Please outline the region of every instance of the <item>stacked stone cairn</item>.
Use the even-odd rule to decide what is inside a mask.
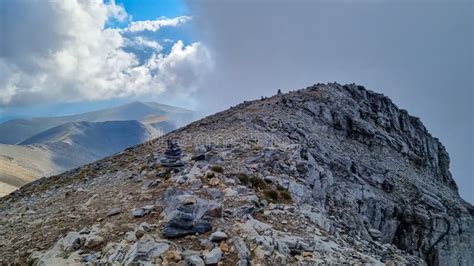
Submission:
[[[164,154],[166,156],[160,160],[160,166],[172,168],[180,167],[184,166],[184,164],[181,160],[182,155],[181,154],[181,149],[176,141],[172,140],[167,140],[167,145],[168,145],[167,149]]]

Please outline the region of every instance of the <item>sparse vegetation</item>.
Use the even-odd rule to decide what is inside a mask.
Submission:
[[[214,173],[210,172],[208,173],[207,173],[206,177],[209,179],[213,178],[215,175]]]
[[[220,166],[213,166],[212,165],[211,170],[217,173],[223,173],[224,171],[222,167]]]
[[[246,185],[250,184],[249,183],[249,179],[248,175],[247,175],[244,173],[239,173],[238,176],[239,181],[243,184]]]
[[[83,169],[83,170],[80,171],[78,175],[79,180],[80,179],[84,179],[86,177],[86,173],[87,171]]]
[[[263,194],[266,200],[270,202],[277,202],[279,199],[279,195],[278,191],[277,191],[273,189],[267,189],[263,191]]]
[[[290,193],[286,190],[280,190],[280,192],[279,193],[282,199],[288,201],[292,201],[292,198]]]
[[[253,176],[250,178],[250,182],[253,188],[264,189],[266,189],[268,186],[266,182],[261,178],[257,176]]]
[[[163,178],[166,180],[170,178],[171,178],[171,171],[168,171],[164,173]]]
[[[269,202],[276,203],[287,203],[292,202],[292,198],[290,193],[286,189],[281,186],[277,185],[275,189],[275,187],[267,187],[267,188],[263,190],[262,194],[261,194],[263,198]]]

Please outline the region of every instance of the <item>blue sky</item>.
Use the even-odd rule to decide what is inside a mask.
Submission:
[[[187,7],[184,1],[180,0],[116,0],[116,4],[122,4],[125,8],[128,14],[132,16],[133,20],[150,20],[155,19],[162,16],[167,17],[175,17],[185,15],[190,15]]]

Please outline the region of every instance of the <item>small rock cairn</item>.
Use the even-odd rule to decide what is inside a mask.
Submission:
[[[160,161],[160,165],[164,167],[175,168],[184,166],[184,164],[181,160],[182,155],[181,153],[181,149],[176,141],[172,140],[167,140],[167,149],[164,154],[166,156]]]

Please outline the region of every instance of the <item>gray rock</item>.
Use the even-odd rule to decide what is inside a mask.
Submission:
[[[203,260],[200,256],[196,255],[190,255],[192,256],[187,256],[185,259],[185,261],[189,264],[193,266],[204,266],[205,264]]]
[[[210,240],[214,242],[219,242],[227,239],[228,237],[226,233],[219,231],[217,231],[213,233],[210,236]]]
[[[107,216],[112,216],[117,215],[121,213],[121,209],[119,208],[114,208],[110,210]]]
[[[65,251],[74,251],[80,248],[81,246],[81,235],[77,232],[69,232],[62,240],[62,244]]]
[[[202,186],[202,181],[199,179],[192,179],[190,182],[192,191],[193,190],[197,190],[201,188]]]
[[[132,214],[133,216],[138,218],[139,217],[143,217],[146,213],[146,211],[142,208],[136,208],[132,210]]]
[[[207,254],[206,253],[205,260],[205,264],[208,265],[214,265],[218,263],[221,260],[222,256],[222,251],[217,247],[213,249]]]
[[[249,265],[250,256],[250,252],[245,243],[240,237],[235,237],[231,240],[233,240],[233,244],[237,252],[239,259],[239,265]]]
[[[134,231],[130,231],[132,232],[127,232],[125,235],[125,239],[129,242],[133,242],[137,241],[137,238]]]
[[[274,183],[276,178],[273,176],[266,176],[265,175],[264,180],[269,183]]]
[[[210,195],[212,199],[218,199],[222,197],[222,194],[220,190],[216,188],[211,188],[207,189],[208,194]]]
[[[203,218],[207,217],[215,217],[219,209],[221,213],[220,205],[216,203],[207,201],[180,191],[172,189],[165,192],[166,201],[168,205],[164,212],[167,221],[163,229],[162,234],[164,237],[171,238],[175,238],[197,233],[200,234],[210,231],[212,228],[212,224]]]
[[[94,248],[99,245],[103,243],[104,242],[104,238],[100,236],[96,235],[90,235],[92,236],[88,236],[85,242],[84,246],[88,248]]]
[[[146,261],[150,261],[151,258],[158,257],[164,254],[170,248],[169,244],[161,242],[156,242],[153,238],[144,236],[137,242],[132,246],[125,256],[124,261],[128,264],[134,262]]]
[[[225,191],[223,191],[225,196],[228,197],[233,197],[238,195],[239,194],[238,191],[235,190],[230,187],[227,188],[223,190]]]
[[[144,213],[149,213],[155,210],[155,205],[147,205],[141,208],[142,209],[146,212]]]
[[[146,190],[156,187],[160,184],[160,180],[145,180],[142,187],[145,191]]]
[[[382,236],[382,234],[379,230],[371,228],[372,229],[368,229],[369,234],[376,240],[380,240]]]

